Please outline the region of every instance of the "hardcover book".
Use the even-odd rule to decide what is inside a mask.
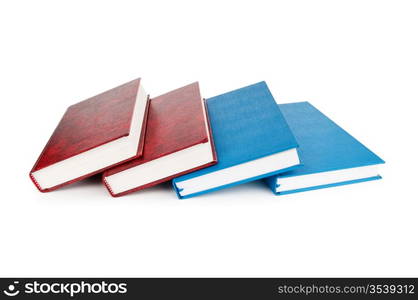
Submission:
[[[299,165],[299,158],[296,150],[297,144],[281,112],[269,90],[265,82],[262,82],[207,99],[208,112],[211,123],[214,141],[218,157],[218,164],[174,179],[173,184],[179,198],[189,198],[204,193],[270,176]]]
[[[112,196],[120,196],[152,186],[170,180],[175,177],[216,163],[216,155],[212,139],[210,125],[208,121],[205,102],[200,94],[199,85],[197,82],[157,97],[150,100],[147,129],[145,136],[145,144],[143,156],[106,171],[103,175],[103,181]]]
[[[141,83],[140,78],[132,81],[93,97],[73,105],[68,108],[30,172],[30,177],[38,189],[42,192],[48,192],[63,186],[83,179],[87,177],[101,172],[105,169],[134,158],[141,156],[144,142],[143,136],[145,131],[148,106],[148,97]]]
[[[379,167],[384,161],[323,114],[308,102],[281,104],[279,106],[293,133],[299,145],[299,155],[302,164],[300,168],[279,174],[266,180],[274,193],[279,195],[353,183],[373,180],[381,178],[378,172]]]

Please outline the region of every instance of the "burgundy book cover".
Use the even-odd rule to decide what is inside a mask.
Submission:
[[[141,122],[143,126],[136,154],[123,161],[105,167],[61,183],[52,187],[44,188],[39,185],[33,173],[95,148],[129,135],[134,110],[140,88],[140,78],[139,78],[68,107],[66,111],[35,164],[30,172],[30,177],[34,183],[41,192],[48,192],[98,173],[108,168],[135,158],[140,157],[143,153],[144,139],[146,124],[146,119],[149,106],[148,95],[146,100],[145,113]]]
[[[150,99],[144,150],[142,157],[130,161],[108,170],[103,173],[103,182],[112,196],[117,197],[171,180],[175,177],[215,164],[217,160],[213,140],[211,136],[210,122],[208,122],[205,100],[201,98],[198,81],[191,84],[154,98]],[[109,185],[106,181],[106,177],[159,158],[204,142],[210,141],[212,147],[213,161],[209,163],[184,172],[167,177],[129,190],[121,193],[114,193]],[[207,125],[209,129],[209,137],[206,128]]]

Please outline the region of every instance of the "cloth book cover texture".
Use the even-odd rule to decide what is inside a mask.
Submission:
[[[309,187],[280,192],[276,192],[282,179],[288,178],[319,173],[320,176],[324,176],[325,172],[329,172],[341,170],[371,166],[384,163],[384,161],[345,131],[308,102],[297,102],[299,103],[280,104],[279,106],[293,133],[299,145],[298,151],[301,162],[301,167],[271,177],[265,180],[276,194],[283,194],[309,190],[365,181],[382,178],[377,173],[373,176],[352,180],[342,180],[324,184],[313,185]]]
[[[212,141],[210,124],[207,119],[207,115],[205,102],[201,96],[198,81],[186,86],[172,91],[157,97],[150,99],[147,128],[145,135],[145,143],[143,156],[125,163],[114,168],[110,169],[103,173],[103,182],[112,196],[121,196],[129,193],[147,188],[163,182],[168,181],[175,177],[216,163],[216,153]],[[149,174],[157,174],[160,169],[170,169],[171,158],[185,150],[189,149],[202,144],[208,144],[209,150],[209,161],[187,170],[167,175],[163,178],[155,178],[155,175]],[[124,178],[124,173],[129,176],[129,172],[139,166],[143,167],[145,171],[141,174],[137,175],[137,184],[127,190],[116,192],[110,179],[116,174],[120,175],[121,181],[128,181],[128,177]],[[146,183],[140,184],[144,179],[143,177],[151,178]],[[166,159],[163,165],[158,165],[158,161],[162,161]],[[181,160],[180,165],[184,165]]]
[[[73,105],[68,108],[46,145],[30,173],[30,177],[40,191],[44,192],[53,190],[67,184],[75,182],[102,171],[107,168],[142,155],[143,141],[148,105],[148,97],[142,89],[139,78],[98,95]],[[84,161],[75,162],[71,159],[81,154],[86,155],[90,153],[89,160],[95,160],[95,151],[105,145],[115,144],[119,140],[125,140],[124,137],[129,137],[131,144],[134,148],[130,154],[126,154],[122,161],[116,161],[108,160],[108,164],[96,170],[93,165],[89,170],[80,170],[80,174],[71,176],[72,169],[82,167]],[[135,116],[138,120],[134,123],[134,111],[138,111]],[[48,172],[52,172],[47,178],[42,176]],[[57,170],[66,164],[70,164],[64,169]],[[138,129],[133,130],[131,126],[136,125]],[[133,132],[139,129],[141,130],[133,136]]]
[[[240,174],[245,177],[233,182],[223,182],[204,190],[184,196],[179,193],[182,189],[181,184],[186,181],[222,171],[232,170],[233,167],[297,147],[295,139],[279,109],[265,82],[260,82],[255,84],[220,95],[207,99],[208,114],[211,124],[215,146],[219,162],[215,165],[174,179],[173,184],[179,198],[188,198],[203,193],[265,177],[276,173],[281,170],[277,169],[272,172],[255,176],[248,174]]]

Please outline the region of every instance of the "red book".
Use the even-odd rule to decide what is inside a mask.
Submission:
[[[147,128],[145,136],[145,143],[143,156],[106,171],[103,175],[103,182],[113,197],[120,196],[164,182],[180,175],[212,165],[216,163],[216,157],[204,99],[200,95],[199,86],[196,82],[150,100]]]
[[[99,173],[108,168],[142,155],[149,99],[139,79],[132,81],[98,95],[73,105],[68,108],[38,159],[30,173],[30,178],[41,192],[48,192],[63,186],[83,179],[89,176]]]

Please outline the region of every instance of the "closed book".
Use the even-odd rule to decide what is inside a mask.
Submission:
[[[279,195],[347,184],[373,180],[382,178],[378,173],[379,167],[384,161],[308,102],[280,104],[280,108],[299,144],[299,155],[302,164],[300,168],[271,177],[266,180],[275,194]]]
[[[103,175],[103,181],[112,196],[120,196],[152,186],[170,180],[175,177],[216,163],[216,155],[211,135],[211,129],[207,117],[205,101],[201,96],[198,83],[197,82],[151,99],[149,109],[147,128],[143,156],[106,171]]]
[[[173,184],[179,198],[189,198],[204,193],[270,176],[284,170],[292,168],[299,164],[299,158],[296,150],[297,144],[281,112],[269,90],[266,82],[261,82],[249,86],[207,99],[208,112],[211,123],[214,141],[218,157],[218,164],[174,179]]]
[[[30,177],[38,189],[42,192],[51,191],[60,187],[83,179],[89,176],[99,173],[108,168],[142,155],[148,105],[148,97],[139,78],[73,105],[68,108],[30,172]]]

